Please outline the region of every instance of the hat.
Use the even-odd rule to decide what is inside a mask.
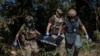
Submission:
[[[68,15],[71,16],[76,16],[77,14],[76,10],[75,9],[71,9],[68,11]]]
[[[63,14],[63,11],[62,10],[58,8],[56,11],[61,14]]]

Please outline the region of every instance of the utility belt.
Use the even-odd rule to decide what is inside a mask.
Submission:
[[[30,38],[28,39],[24,39],[28,41],[35,40],[37,39],[35,38]]]
[[[51,29],[51,34],[58,34],[58,32],[59,28],[55,26],[52,26]]]
[[[65,32],[65,33],[69,33],[73,34],[74,33],[78,33],[76,32],[67,32],[69,31]]]
[[[52,28],[60,29],[59,28],[61,27],[59,26],[54,26],[56,25],[52,26]]]
[[[57,27],[52,27],[51,30],[51,34],[57,35],[59,31],[59,26],[55,26]],[[63,29],[60,33],[62,33],[60,34],[64,33],[64,31]]]
[[[32,40],[37,40],[35,39],[39,36],[38,35],[37,33],[30,34],[30,32],[28,36],[26,36],[25,40],[31,41]]]

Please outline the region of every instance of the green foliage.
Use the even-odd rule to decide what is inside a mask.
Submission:
[[[39,49],[42,51],[39,52],[39,56],[53,56],[52,53],[52,51],[47,51],[43,48]]]
[[[6,1],[4,0],[0,0],[0,5],[2,2],[2,4]]]
[[[81,52],[86,52],[84,53],[88,52],[88,53],[92,51],[94,48],[94,44],[90,38],[90,40],[86,40],[83,33],[81,32],[80,31],[81,35],[81,39],[82,43]]]
[[[2,43],[3,37],[0,37],[0,55],[5,56],[9,56],[10,50],[10,48],[6,45],[8,44]]]
[[[82,52],[90,52],[92,49],[92,47],[90,43],[85,40],[85,42],[83,39],[83,45],[81,49]]]
[[[98,29],[95,31],[94,32],[93,36],[96,41],[99,42],[100,42],[100,33]]]

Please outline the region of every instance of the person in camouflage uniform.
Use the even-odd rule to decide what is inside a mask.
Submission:
[[[22,25],[20,29],[16,35],[16,36],[15,40],[13,44],[16,45],[19,35],[21,35],[22,39],[23,39],[25,52],[24,53],[25,56],[31,56],[32,53],[34,53],[33,56],[38,56],[39,49],[37,44],[36,39],[37,35],[41,34],[35,29],[35,24],[33,20],[33,17],[31,16],[27,16],[25,19],[25,23]]]
[[[60,56],[64,56],[64,52],[66,52],[64,51],[65,50],[65,38],[63,33],[63,30],[60,29],[62,28],[63,25],[64,19],[62,15],[63,15],[63,11],[61,9],[58,8],[56,11],[56,14],[50,17],[49,22],[48,22],[47,29],[46,29],[46,36],[50,35],[51,34],[51,37],[56,40],[58,36],[61,36],[64,39],[59,43],[59,46],[58,45],[55,52],[53,52],[54,54],[53,55],[56,55],[58,52]],[[49,33],[49,32],[51,32]],[[50,31],[51,30],[51,31]],[[59,49],[59,50],[58,50]]]

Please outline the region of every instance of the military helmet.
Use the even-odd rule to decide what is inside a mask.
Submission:
[[[58,7],[56,11],[61,14],[63,14],[63,11],[60,9]]]
[[[25,18],[25,22],[33,22],[33,17],[32,16],[28,16]]]
[[[31,28],[35,29],[35,25],[34,20],[32,16],[26,16],[25,21],[25,25],[28,27],[33,27]]]
[[[76,10],[74,9],[70,9],[68,12],[68,16],[76,16],[77,14]]]

